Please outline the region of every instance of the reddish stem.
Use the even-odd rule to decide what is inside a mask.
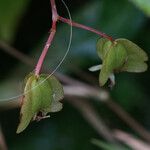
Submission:
[[[49,48],[51,45],[55,35],[56,31],[56,25],[58,20],[59,20],[72,26],[84,29],[85,30],[87,30],[97,34],[103,37],[109,39],[107,40],[113,41],[113,38],[107,35],[106,34],[96,30],[97,29],[94,29],[90,27],[88,27],[84,25],[74,22],[68,19],[62,17],[58,15],[56,7],[55,0],[50,0],[52,12],[52,25],[50,34],[46,43],[43,50],[41,55],[36,66],[35,71],[35,75],[37,75],[38,76],[40,72],[45,58]]]
[[[41,55],[36,66],[35,71],[35,75],[36,75],[38,76],[42,67],[43,63],[49,48],[50,47],[55,35],[56,31],[56,26],[58,18],[58,15],[56,7],[55,0],[50,0],[51,4],[52,12],[52,25],[50,34],[46,43],[43,50]]]
[[[95,33],[103,37],[109,39],[107,40],[113,41],[113,38],[110,36],[106,35],[106,34],[99,31],[90,27],[84,25],[74,22],[69,19],[64,18],[60,16],[59,16],[58,20],[59,20],[70,25],[78,28],[83,28],[81,29],[87,30],[91,32]]]
[[[37,75],[38,76],[42,67],[43,62],[45,58],[49,48],[52,42],[56,32],[56,29],[55,28],[51,28],[51,32],[49,37],[46,43],[46,45],[45,45],[41,55],[36,66],[35,71],[35,75]]]

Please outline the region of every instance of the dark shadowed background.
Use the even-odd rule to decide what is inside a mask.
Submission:
[[[82,116],[80,112],[69,103],[64,100],[64,107],[62,111],[51,115],[51,118],[37,123],[35,122],[31,123],[27,129],[23,133],[16,135],[16,130],[19,119],[19,108],[13,108],[9,104],[8,98],[13,97],[22,92],[22,86],[24,77],[35,68],[21,62],[5,51],[3,47],[0,46],[0,123],[6,142],[8,149],[13,150],[92,150],[100,149],[90,142],[92,138],[95,138],[105,141]],[[66,0],[65,1],[69,8],[74,21],[87,25],[102,31],[110,35],[115,38],[126,38],[136,43],[148,53],[148,56],[150,53],[150,18],[149,20],[150,13],[147,8],[149,4],[144,3],[137,6],[136,2],[133,3],[128,0]],[[36,62],[41,52],[49,32],[51,25],[51,12],[49,0],[14,0],[0,0],[0,45],[4,42],[32,58]],[[116,79],[116,85],[113,90],[110,91],[112,99],[120,105],[123,109],[131,114],[133,118],[142,124],[146,129],[150,131],[150,79],[149,81],[150,73],[149,68],[148,71],[140,74],[125,73],[117,74]],[[98,86],[98,73],[89,73],[88,68],[92,66],[101,63],[96,53],[96,43],[99,37],[92,33],[77,28],[73,28],[73,36],[71,48],[67,58],[58,71],[84,82],[91,83],[91,77],[95,79],[94,84]],[[69,26],[59,22],[58,26],[56,36],[47,56],[44,64],[47,70],[54,70],[66,51],[69,40],[69,36],[70,30]],[[140,138],[138,134],[113,113],[107,106],[102,103],[90,100],[90,104],[96,109],[108,127],[112,129],[120,129],[130,133]],[[59,13],[63,16],[68,17],[67,11],[60,0],[56,0]],[[9,100],[14,102],[15,99]],[[7,101],[7,105],[3,101]]]

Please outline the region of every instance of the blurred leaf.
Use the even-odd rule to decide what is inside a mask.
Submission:
[[[19,21],[21,18],[23,14],[26,10],[29,2],[31,0],[14,0],[16,1],[8,0],[1,0],[0,3],[0,37],[1,39],[6,41],[9,42],[13,41],[13,39],[15,35],[16,29],[18,25]]]
[[[146,15],[150,16],[150,0],[131,0],[134,4],[142,10]]]

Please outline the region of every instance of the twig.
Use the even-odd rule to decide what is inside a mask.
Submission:
[[[35,68],[35,75],[37,75],[38,76],[40,72],[45,58],[47,54],[48,50],[51,45],[55,35],[56,31],[56,27],[58,20],[59,20],[70,25],[71,26],[72,26],[84,29],[85,30],[87,30],[94,33],[98,34],[98,35],[108,39],[108,40],[113,41],[112,37],[109,36],[104,33],[101,32],[97,30],[87,26],[74,22],[68,19],[62,17],[58,15],[57,9],[56,7],[55,0],[50,0],[52,12],[52,26],[50,31],[51,31],[47,41],[45,45],[43,50],[42,51],[41,55]]]
[[[82,99],[76,99],[72,97],[67,98],[66,100],[79,110],[83,116],[92,126],[98,133],[101,137],[102,136],[108,141],[112,143],[116,143],[115,139],[114,139],[112,134],[111,133],[111,132],[104,123],[100,117],[94,109],[88,102],[89,101],[86,101]]]
[[[92,98],[96,98],[95,99],[100,101],[103,102],[107,101],[109,99],[109,95],[105,90],[101,89],[101,90],[94,88],[91,86],[84,84],[80,85],[70,85],[64,86],[65,97],[66,96],[71,96],[75,97],[90,98],[88,97]]]
[[[36,63],[34,59],[30,57],[25,54],[24,54],[20,51],[15,48],[14,48],[8,44],[3,41],[0,40],[0,48],[1,48],[0,50],[2,50],[12,56],[25,64],[30,66],[33,67],[34,67],[34,63],[35,65]],[[67,84],[73,83],[71,84],[78,85],[76,84],[80,85],[81,83],[81,82],[70,77],[57,72],[54,74],[63,82]],[[50,73],[49,72],[51,71],[47,70],[45,67],[43,68],[44,72]]]
[[[7,53],[11,55],[17,59],[25,64],[30,65],[34,65],[35,64],[32,58],[29,57],[18,50],[9,45],[3,41],[0,40],[0,46],[1,50],[2,50]]]
[[[1,125],[0,127],[0,150],[7,150],[7,147],[5,141],[4,136],[1,129]]]
[[[50,0],[51,4],[52,12],[52,25],[50,34],[46,43],[43,50],[41,55],[36,66],[35,71],[35,75],[36,75],[38,76],[41,70],[42,66],[43,63],[49,48],[51,45],[55,35],[56,31],[56,24],[58,19],[58,15],[56,7],[55,0]]]
[[[95,87],[99,87],[98,83],[98,79],[94,76],[92,75],[94,74],[90,74],[92,73],[88,71],[84,71],[81,67],[80,69],[79,67],[72,64],[71,64],[69,68],[70,71],[83,81],[86,82],[91,85]]]
[[[144,139],[149,142],[150,142],[150,133],[141,125],[133,118],[132,118],[130,114],[129,114],[121,108],[118,104],[111,100],[109,94],[105,91],[94,88],[85,84],[84,85],[77,87],[79,86],[66,86],[65,89],[64,87],[66,96],[68,95],[72,96],[88,98],[89,96],[95,98],[100,101],[105,103],[112,111],[116,113],[121,120],[122,120],[135,131]]]
[[[79,85],[65,85],[63,86],[65,97],[70,97],[91,98],[89,97],[93,98],[101,100],[99,101],[104,101],[108,99],[109,97],[108,93],[104,90],[97,90],[92,87],[89,86],[83,83],[82,85],[82,83]],[[19,107],[20,103],[20,99],[16,100],[8,101],[4,102],[0,102],[0,110],[10,109]]]
[[[111,100],[107,101],[106,100],[107,105],[111,110],[117,114],[119,118],[120,118],[129,126],[135,131],[144,139],[149,142],[150,142],[150,134],[149,132],[145,130],[145,128],[141,125],[134,119],[125,111],[121,108],[118,104]]]
[[[119,130],[115,130],[113,133],[113,134],[116,138],[117,139],[120,141],[121,141],[131,147],[132,149],[137,150],[150,150],[150,145],[140,140],[135,138],[129,134]]]
[[[21,103],[20,99],[18,99],[9,101],[0,102],[0,111],[2,111],[10,109],[18,108],[19,107]]]
[[[91,32],[96,33],[98,35],[108,39],[108,40],[113,41],[113,38],[112,37],[107,35],[104,33],[90,27],[77,23],[63,17],[59,16],[58,20],[59,18],[59,20],[72,26],[75,27],[90,31]]]

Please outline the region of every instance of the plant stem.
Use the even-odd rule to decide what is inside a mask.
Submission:
[[[55,35],[56,31],[56,25],[58,20],[59,20],[70,25],[71,26],[72,26],[84,29],[97,34],[103,37],[109,39],[107,40],[113,41],[113,38],[110,36],[106,35],[106,34],[99,31],[90,27],[74,22],[68,19],[62,17],[58,15],[56,6],[55,1],[56,0],[50,0],[52,12],[52,25],[50,34],[46,43],[43,50],[41,55],[36,66],[35,71],[35,75],[37,75],[38,76],[40,72],[45,58],[49,48],[51,45]]]
[[[43,50],[41,55],[36,66],[35,71],[35,75],[36,75],[38,76],[40,72],[45,58],[49,48],[51,45],[55,35],[56,31],[56,26],[58,18],[58,15],[56,7],[55,0],[50,0],[51,4],[52,12],[52,25],[50,34],[46,43]]]
[[[104,33],[92,28],[78,23],[74,22],[69,19],[64,18],[60,16],[59,16],[58,20],[59,20],[70,25],[78,28],[83,28],[81,29],[87,30],[91,32],[96,33],[96,34],[108,39],[108,40],[113,41],[113,38],[112,37],[107,35]]]
[[[50,46],[52,42],[56,32],[55,29],[50,29],[52,30],[48,39],[45,46],[39,59],[35,69],[35,75],[37,75],[38,76],[42,67],[44,59],[45,59],[47,53]]]

